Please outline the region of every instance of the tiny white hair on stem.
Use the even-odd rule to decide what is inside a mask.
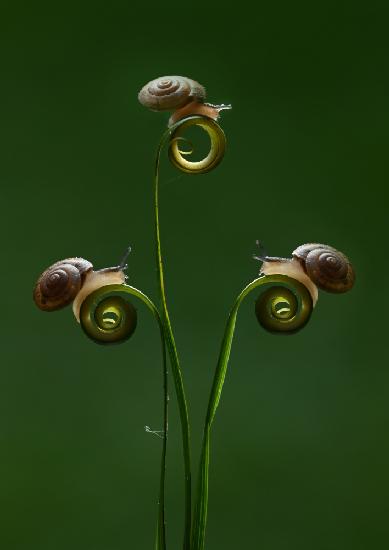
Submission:
[[[164,430],[152,430],[148,425],[144,426],[145,432],[153,434],[157,436],[158,437],[163,439],[165,437],[165,433]]]

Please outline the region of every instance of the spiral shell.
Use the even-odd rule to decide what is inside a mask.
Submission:
[[[79,292],[83,283],[86,273],[92,270],[93,266],[90,262],[82,258],[68,258],[57,262],[44,271],[39,278],[34,289],[33,297],[36,304],[41,310],[48,311],[60,309],[71,303]]]
[[[186,77],[178,76],[164,76],[153,80],[147,83],[138,94],[138,98],[141,104],[155,111],[168,111],[180,108],[189,103],[194,101],[202,103],[205,98],[205,88],[195,81]]]
[[[316,243],[310,243],[300,246],[291,254],[299,260],[310,279],[321,289],[329,292],[338,293],[346,292],[352,288],[355,280],[355,272],[347,257],[342,253],[336,249],[327,245]]]

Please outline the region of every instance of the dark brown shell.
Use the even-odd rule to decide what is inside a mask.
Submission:
[[[36,304],[41,310],[47,311],[51,311],[63,308],[73,301],[82,286],[85,276],[88,271],[92,270],[93,266],[90,262],[82,258],[68,258],[57,262],[44,271],[39,278],[34,289],[33,297]]]
[[[316,243],[309,243],[300,246],[293,252],[293,256],[299,259],[307,274],[316,285],[323,290],[335,293],[342,293],[351,289],[355,280],[355,272],[350,262],[346,256],[335,248],[327,245]]]
[[[206,93],[205,88],[195,81],[186,77],[178,76],[164,76],[153,80],[147,83],[139,92],[138,97],[141,104],[152,110],[159,111],[171,111],[180,108],[193,101],[202,102],[205,98]]]

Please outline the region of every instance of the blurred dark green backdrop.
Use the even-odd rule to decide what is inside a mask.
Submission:
[[[258,265],[251,259],[256,239],[262,239],[271,255],[286,255],[305,241],[329,242],[350,256],[358,272],[354,292],[344,296],[321,295],[310,325],[298,335],[281,338],[263,333],[255,322],[252,298],[241,309],[225,390],[213,432],[207,549],[320,550],[379,550],[388,548],[389,374],[386,359],[387,268],[388,82],[388,10],[383,2],[273,2],[223,4],[102,2],[2,2],[0,18],[1,46],[1,124],[2,336],[0,382],[0,547],[5,550],[120,550],[153,548],[161,441],[143,428],[161,429],[161,375],[158,333],[150,314],[139,306],[139,329],[127,345],[103,348],[87,341],[68,310],[49,315],[35,309],[30,295],[38,274],[54,261],[73,255],[85,256],[98,268],[115,264],[131,242],[130,282],[155,298],[156,280],[153,246],[152,175],[154,151],[168,117],[147,111],[137,103],[137,92],[148,80],[166,74],[184,74],[206,85],[210,102],[231,102],[234,109],[221,117],[229,148],[221,167],[206,176],[179,175],[164,159],[161,209],[168,296],[190,402],[195,471],[205,408],[225,319],[236,293],[257,274]],[[167,513],[169,550],[181,548],[183,510],[181,444],[175,399],[172,391],[168,467]]]

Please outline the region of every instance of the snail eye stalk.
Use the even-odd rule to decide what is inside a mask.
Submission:
[[[127,262],[128,257],[130,254],[132,250],[132,246],[128,246],[120,262],[118,267],[122,270],[126,270],[128,267],[126,262]]]

